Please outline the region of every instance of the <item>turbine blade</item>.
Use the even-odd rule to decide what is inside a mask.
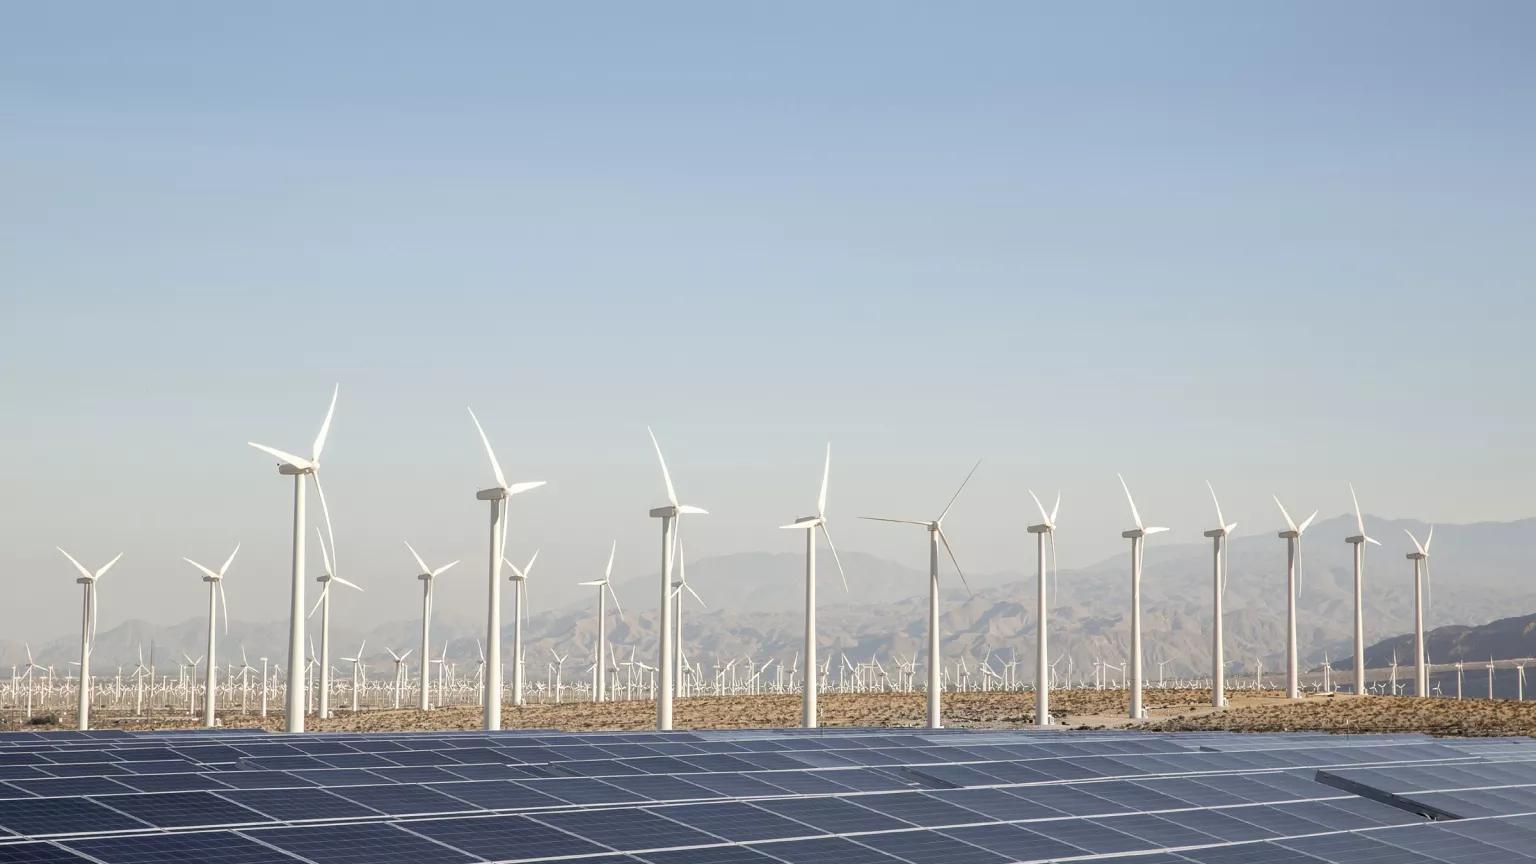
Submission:
[[[254,442],[248,442],[249,445],[276,458],[281,462],[301,470],[313,469],[314,465],[311,461],[284,451]]]
[[[1042,519],[1045,524],[1050,524],[1051,519],[1040,500],[1032,490],[1027,490],[1037,507]]]
[[[1314,511],[1311,515],[1306,518],[1297,528],[1298,533],[1304,533],[1307,528],[1314,520],[1318,514],[1318,511]]]
[[[675,507],[678,506],[678,500],[672,480],[654,432],[648,425],[647,430],[658,458],[662,471],[669,503]]]
[[[1226,525],[1222,511],[1213,486],[1209,480],[1207,480],[1207,485],[1213,501],[1218,518],[1218,525],[1224,526]]]
[[[1354,508],[1357,519],[1357,523],[1358,533],[1362,536],[1367,535],[1363,521],[1363,517],[1353,485],[1350,482],[1349,487]]]
[[[446,572],[456,566],[461,561],[456,559],[431,572],[432,577],[434,578]]]
[[[531,572],[541,550],[537,549],[530,558],[527,564],[521,572],[525,580]]]
[[[93,573],[82,565],[67,552],[60,547],[55,548],[68,559],[73,566],[79,571],[82,576],[88,579],[94,579],[95,577]]]
[[[1057,518],[1061,501],[1061,494],[1059,490],[1050,513],[1050,520],[1053,526]]]
[[[1281,511],[1286,524],[1289,530],[1293,532],[1298,531],[1296,524],[1291,518],[1286,510],[1279,500],[1277,496],[1272,496]]]
[[[120,553],[95,572],[95,579],[99,580],[123,557],[123,553]],[[1431,530],[1431,541],[1432,537],[1433,528]]]
[[[504,475],[484,430],[471,408],[467,408],[480,436],[490,461],[498,487],[506,490],[507,484]]]
[[[858,519],[873,521],[879,521],[891,523],[918,525],[928,527],[933,523],[922,521],[866,516],[859,516]]]
[[[312,462],[318,463],[328,435],[339,393],[339,382],[333,388],[333,395],[326,415],[312,448]]]
[[[968,593],[972,596],[974,595],[970,588],[962,570],[954,554],[947,537],[941,529],[936,530],[960,578]]]
[[[219,569],[218,574],[221,578],[225,575],[242,546],[238,541],[236,546],[229,556]]]
[[[1381,546],[1380,542],[1373,538],[1367,536],[1365,539],[1366,542],[1377,546]]]
[[[605,570],[604,580],[605,582],[611,578],[612,569],[616,553],[616,538],[612,543],[609,558]]]
[[[1419,542],[1409,530],[1404,528],[1405,534],[1409,537],[1415,548],[1421,555],[1428,556],[1424,546]]]
[[[703,607],[707,609],[707,605],[692,587],[685,582],[683,582],[682,587]]]
[[[777,526],[782,530],[805,529],[813,529],[821,524],[820,520],[808,520],[806,521],[793,523]]]
[[[316,490],[321,504],[323,519],[325,524],[328,544],[322,544],[330,547],[330,554],[328,564],[329,571],[333,576],[336,572],[335,557],[334,534],[326,497],[323,490],[323,486],[318,471],[310,474],[316,486]]]
[[[428,567],[424,561],[414,549],[408,541],[403,541],[412,556],[420,567],[420,573],[425,574],[432,574],[432,569]]]
[[[330,580],[331,581],[353,589],[360,592],[365,591],[360,586],[352,582],[338,576],[333,575]]]
[[[1118,477],[1128,501],[1133,517],[1133,521],[1138,529],[1142,529],[1143,525],[1142,521],[1133,499],[1126,483],[1121,475],[1117,473]]]
[[[183,556],[183,560],[190,564],[211,578],[216,579],[218,578],[218,574],[205,566],[187,557]]]
[[[677,509],[679,514],[709,515],[709,511],[702,508],[691,505],[678,505]]]
[[[318,610],[326,597],[331,583],[328,580],[323,587],[313,606],[305,618],[312,618]]]
[[[981,459],[977,461],[960,485],[936,521],[940,523],[947,514],[981,463]]]
[[[224,634],[228,634],[228,619],[227,598],[225,594],[224,583],[220,578],[215,584],[219,597],[223,616]]]
[[[1148,536],[1165,532],[1171,529],[1164,527],[1148,527],[1143,529],[1143,535]]]
[[[1434,525],[1431,525],[1423,548],[1426,555],[1428,555],[1429,549],[1431,548],[1434,534]],[[103,571],[107,568],[103,568]],[[98,572],[98,577],[100,574]],[[110,564],[107,566],[111,566]]]
[[[526,481],[516,483],[506,487],[507,493],[509,497],[515,495],[541,487],[546,485],[547,481]]]
[[[324,535],[318,526],[315,527],[318,544],[322,553],[322,558],[324,566],[324,572],[328,575],[334,576],[333,570],[327,549]]]
[[[821,521],[820,525],[823,535],[827,542],[829,548],[832,552],[842,583],[846,593],[850,593],[845,573],[842,566],[837,552],[826,526],[825,521]]]
[[[604,589],[608,591],[610,597],[613,601],[621,621],[624,617],[620,602],[610,583],[605,580],[603,584]]]
[[[823,516],[825,511],[830,470],[830,441],[827,445],[823,476],[817,503],[817,517]]]

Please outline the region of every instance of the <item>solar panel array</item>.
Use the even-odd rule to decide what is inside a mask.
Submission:
[[[316,734],[292,737],[233,730],[209,733],[15,733],[0,736],[0,862],[124,864],[171,862],[362,864],[556,860],[595,864],[979,864],[1112,858],[1127,864],[1223,864],[1227,862],[1496,862],[1536,860],[1536,741],[1512,739],[1477,741],[1391,736],[1169,734],[1052,731],[804,730],[578,734],[553,732]]]

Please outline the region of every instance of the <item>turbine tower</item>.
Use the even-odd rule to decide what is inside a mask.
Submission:
[[[97,615],[96,585],[100,578],[121,559],[123,552],[94,572],[87,569],[62,548],[56,547],[81,575],[75,581],[83,586],[80,675],[80,684],[78,690],[77,729],[82,731],[89,730],[90,696],[90,671],[89,662],[96,631]],[[51,685],[52,671],[49,675]]]
[[[941,728],[940,692],[942,688],[939,623],[939,559],[938,550],[941,540],[968,594],[970,590],[948,540],[942,529],[942,522],[981,463],[979,459],[936,520],[924,521],[865,516],[860,519],[923,526],[929,533],[929,560],[930,564],[928,640],[927,728]]]
[[[1142,719],[1145,715],[1142,703],[1142,653],[1140,603],[1141,578],[1145,538],[1151,535],[1167,531],[1166,527],[1146,527],[1143,523],[1122,475],[1117,474],[1130,506],[1136,528],[1122,532],[1121,537],[1131,540],[1131,596],[1130,695],[1129,718]]]
[[[1287,525],[1287,529],[1277,533],[1279,537],[1287,540],[1287,699],[1300,699],[1296,612],[1297,596],[1301,578],[1300,548],[1302,535],[1317,515],[1316,511],[1298,526],[1291,518],[1277,497],[1273,497]]]
[[[661,519],[662,535],[662,553],[658,659],[657,667],[659,676],[656,694],[657,704],[657,730],[668,731],[672,728],[673,673],[673,654],[671,600],[671,570],[674,544],[673,539],[677,520],[684,514],[707,515],[708,511],[695,506],[680,504],[655,435],[648,427],[648,431],[660,464],[669,504],[649,510],[650,517]]]
[[[1230,533],[1237,527],[1237,523],[1226,523],[1212,485],[1207,481],[1218,519],[1218,527],[1204,532],[1203,536],[1213,538],[1213,618],[1212,641],[1212,706],[1218,708],[1225,707],[1223,608],[1222,604],[1227,584],[1227,544]]]
[[[525,567],[520,569],[504,557],[503,564],[512,570],[513,575],[508,580],[516,583],[514,591],[514,613],[512,662],[513,668],[513,705],[520,706],[524,703],[523,694],[524,664],[522,655],[523,625],[526,620],[526,585],[528,577],[539,555],[536,549]]]
[[[1427,671],[1424,640],[1424,610],[1433,592],[1426,592],[1429,586],[1429,572],[1428,561],[1434,530],[1432,525],[1426,539],[1422,544],[1408,530],[1404,529],[1414,546],[1415,551],[1407,554],[1407,558],[1414,562],[1415,659],[1415,695],[1419,697],[1427,696]]]
[[[279,474],[295,478],[289,637],[285,715],[285,732],[303,733],[305,724],[305,663],[304,576],[305,490],[304,479],[306,475],[313,478],[319,498],[330,544],[334,549],[334,536],[319,474],[320,458],[327,437],[339,393],[339,383],[333,390],[333,397],[322,425],[313,443],[311,457],[307,459],[251,441],[249,445],[278,459]]]
[[[322,720],[331,717],[330,704],[330,646],[329,642],[330,620],[330,604],[329,591],[332,581],[361,592],[361,587],[335,574],[331,556],[327,551],[326,539],[316,528],[316,533],[322,555],[323,573],[315,580],[322,585],[319,597],[307,616],[312,618],[317,610],[321,612],[321,631],[317,713]]]
[[[483,728],[488,731],[499,731],[501,727],[501,663],[500,574],[507,531],[506,508],[509,497],[546,485],[544,481],[530,481],[508,484],[487,437],[472,409],[467,409],[483,443],[493,470],[496,486],[476,492],[477,500],[490,501],[491,507],[488,606],[487,634],[484,664],[484,713]]]
[[[429,695],[430,663],[424,662],[426,658],[430,658],[430,623],[434,596],[435,578],[460,563],[456,560],[435,569],[428,567],[413,547],[405,540],[407,548],[421,569],[417,577],[423,584],[421,638],[420,657],[424,659],[421,665],[420,682],[420,691],[418,703],[419,710],[425,711],[431,708]]]
[[[1061,498],[1059,493],[1051,510],[1048,514],[1039,498],[1029,489],[1030,494],[1042,517],[1041,523],[1028,526],[1027,531],[1037,537],[1037,658],[1035,678],[1035,709],[1037,726],[1050,726],[1049,701],[1050,680],[1047,627],[1048,609],[1046,570],[1047,537],[1050,545],[1052,569],[1056,567],[1054,534],[1056,518]]]
[[[1363,544],[1381,545],[1378,541],[1367,535],[1361,510],[1351,482],[1349,487],[1357,521],[1357,534],[1345,539],[1353,548],[1354,580],[1354,665],[1353,686],[1355,695],[1362,695],[1365,690],[1365,676],[1363,614]],[[1424,695],[1421,691],[1418,695]]]
[[[779,526],[783,529],[803,529],[806,533],[806,599],[804,649],[808,669],[814,669],[817,664],[816,607],[816,531],[819,527],[831,550],[846,593],[848,589],[846,577],[828,531],[825,513],[830,467],[830,442],[827,446],[822,481],[818,497],[815,515],[797,518],[792,524]],[[807,675],[803,689],[802,708],[802,727],[815,729],[818,725],[817,700],[817,682],[814,675]]]
[[[203,573],[203,580],[209,584],[207,648],[207,659],[203,721],[204,728],[213,728],[216,723],[215,711],[216,705],[216,676],[217,670],[216,653],[216,599],[223,613],[224,629],[227,635],[228,627],[227,600],[224,592],[223,579],[240,548],[238,544],[220,568],[216,572],[189,558],[182,559]]]
[[[597,677],[592,692],[592,699],[596,702],[606,701],[606,677],[608,656],[606,652],[606,598],[612,596],[621,621],[623,618],[621,605],[610,583],[616,548],[614,540],[603,579],[577,583],[585,587],[596,587],[598,591],[597,619],[598,623],[596,650],[597,655],[596,666]]]

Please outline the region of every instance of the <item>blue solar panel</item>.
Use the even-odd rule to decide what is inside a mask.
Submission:
[[[157,828],[251,824],[273,821],[267,817],[207,792],[197,791],[181,793],[141,793],[113,796],[101,802]]]
[[[42,836],[127,830],[150,827],[144,823],[84,798],[55,798],[51,799],[0,800],[0,826],[10,831],[29,836]]]
[[[191,833],[161,834],[78,840],[67,845],[106,864],[171,864],[175,862],[209,862],[213,864],[295,864],[291,856],[231,832],[195,832]]]
[[[391,825],[372,823],[279,828],[245,832],[251,838],[277,847],[313,861],[329,864],[455,864],[477,860],[474,857]]]
[[[269,790],[261,789],[230,790],[218,793],[220,797],[279,821],[294,821],[364,817],[377,815],[379,812],[321,789],[311,788]]]
[[[415,820],[400,824],[405,829],[480,857],[492,860],[571,856],[607,852],[606,847],[521,816],[502,816]]]

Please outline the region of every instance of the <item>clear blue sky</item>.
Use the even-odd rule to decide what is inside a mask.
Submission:
[[[368,614],[410,616],[415,602],[405,536],[431,558],[467,560],[445,603],[469,611],[481,603],[484,513],[471,494],[490,480],[463,405],[476,404],[512,475],[552,481],[524,503],[518,549],[544,545],[552,582],[590,577],[616,535],[631,573],[656,565],[647,507],[661,498],[643,427],[655,424],[684,493],[716,512],[691,535],[690,555],[799,547],[772,527],[812,506],[823,442],[836,446],[832,511],[841,545],[921,564],[923,538],[850,519],[861,512],[932,516],[975,457],[989,459],[951,522],[965,564],[983,571],[1015,565],[1030,487],[1064,490],[1062,557],[1069,565],[1116,552],[1127,517],[1113,472],[1126,471],[1147,514],[1189,540],[1211,520],[1202,480],[1215,479],[1245,530],[1273,529],[1272,491],[1296,510],[1342,513],[1352,479],[1373,513],[1455,521],[1531,516],[1536,233],[1536,7],[1528,3],[881,4],[852,4],[51,4],[12,5],[0,30],[0,438],[0,552],[10,580],[38,580],[18,605],[23,634],[67,632],[77,611],[60,544],[95,562],[128,550],[101,619],[195,615],[202,585],[178,556],[218,561],[237,538],[247,543],[229,588],[238,616],[280,618],[289,493],[247,438],[301,451],[313,435],[333,380],[343,388],[327,469],[342,559],[369,585]]]

